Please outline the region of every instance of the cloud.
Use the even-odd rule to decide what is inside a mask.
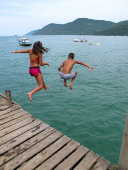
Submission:
[[[62,23],[71,22],[71,21],[82,17],[96,19],[109,20],[119,22],[117,21],[126,20],[128,17],[128,12],[127,8],[128,4],[127,0],[94,0],[53,0],[36,0],[38,1],[32,0],[18,0],[20,1],[14,0],[5,0],[1,2],[0,7],[1,7],[0,14],[0,19],[2,27],[1,27],[0,31],[0,35],[5,34],[22,34],[31,31],[31,30],[40,28],[50,23]]]

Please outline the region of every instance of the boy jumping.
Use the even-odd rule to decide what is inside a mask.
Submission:
[[[68,59],[63,62],[58,69],[60,77],[64,80],[64,86],[67,87],[68,87],[67,83],[67,79],[68,80],[70,79],[71,81],[69,85],[69,88],[72,89],[73,87],[73,85],[77,75],[77,72],[71,72],[73,68],[73,67],[75,64],[79,64],[84,66],[91,70],[94,69],[94,68],[85,63],[84,63],[80,61],[74,60],[75,54],[73,53],[69,53],[68,58]]]

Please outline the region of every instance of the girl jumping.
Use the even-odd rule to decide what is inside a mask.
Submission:
[[[42,89],[48,90],[47,89],[47,87],[44,81],[43,75],[41,71],[40,66],[48,65],[49,67],[49,64],[48,63],[43,61],[43,57],[44,53],[48,51],[48,49],[43,47],[42,42],[38,41],[36,41],[33,45],[32,49],[19,50],[13,51],[11,52],[14,53],[28,53],[29,55],[29,60],[30,64],[29,69],[29,74],[34,77],[36,81],[38,86],[29,92],[27,93],[28,97],[29,100],[32,101],[32,95]]]

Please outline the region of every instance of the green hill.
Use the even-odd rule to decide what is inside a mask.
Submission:
[[[115,24],[110,28],[103,31],[99,31],[94,34],[98,35],[112,35],[117,36],[115,35],[124,36],[128,36],[128,21],[123,21]]]
[[[33,31],[28,33],[28,34],[37,35],[94,35],[94,34],[107,29],[111,28],[115,23],[110,21],[99,20],[95,20],[86,18],[78,18],[80,19],[76,19],[75,21],[64,24],[57,24],[53,23],[49,24],[46,26],[38,30]]]

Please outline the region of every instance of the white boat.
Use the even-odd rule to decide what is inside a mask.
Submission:
[[[99,42],[95,42],[97,43],[93,42],[89,42],[88,45],[92,45],[99,46],[102,44]]]
[[[87,40],[83,39],[73,39],[74,42],[87,42]]]
[[[28,38],[20,38],[19,41],[19,45],[22,46],[31,46],[32,44]]]

